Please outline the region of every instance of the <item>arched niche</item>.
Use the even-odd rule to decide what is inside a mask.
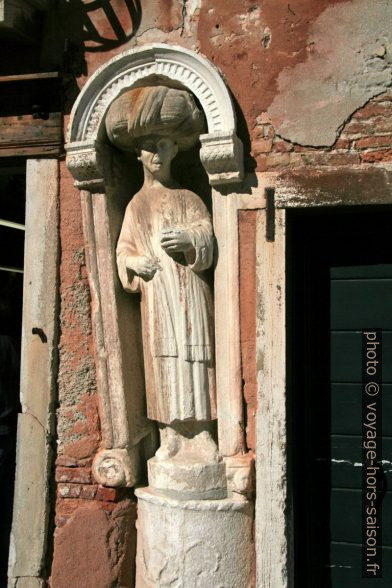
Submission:
[[[243,174],[243,145],[236,135],[236,118],[230,95],[218,70],[203,57],[187,49],[161,44],[153,44],[121,53],[96,71],[83,88],[72,110],[67,139],[67,164],[81,193],[87,264],[92,298],[92,316],[96,349],[97,382],[102,432],[102,448],[94,460],[93,469],[96,481],[108,486],[132,486],[138,478],[140,456],[147,460],[154,452],[154,431],[145,417],[144,403],[143,358],[141,346],[138,301],[124,292],[118,280],[114,253],[124,210],[124,202],[131,195],[124,188],[132,174],[122,156],[106,139],[105,116],[111,103],[124,91],[140,86],[158,84],[187,89],[196,96],[205,114],[208,132],[200,137],[201,144],[200,157],[216,200],[214,228],[221,250],[218,267],[219,283],[215,297],[215,307],[228,309],[233,320],[231,325],[221,316],[216,338],[226,343],[217,347],[216,356],[218,383],[218,405],[220,395],[219,440],[223,455],[234,455],[242,450],[242,404],[240,372],[238,302],[229,289],[238,287],[227,269],[233,250],[225,244],[235,230],[227,230],[226,197],[215,189],[222,185],[239,182]],[[228,366],[228,348],[231,359]]]
[[[100,147],[104,137],[104,121],[106,112],[115,98],[128,89],[153,83],[160,83],[187,89],[197,97],[206,117],[208,132],[200,137],[202,147],[200,153],[201,161],[208,175],[210,184],[217,185],[241,181],[243,173],[243,153],[242,144],[236,135],[236,118],[230,95],[217,69],[203,57],[189,50],[164,44],[153,44],[130,50],[120,54],[98,69],[85,85],[72,110],[67,141],[67,164],[75,178],[77,187],[91,191],[99,191],[103,189],[102,157]]]

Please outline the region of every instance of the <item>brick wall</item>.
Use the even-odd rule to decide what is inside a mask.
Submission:
[[[260,115],[256,120],[256,125],[254,131],[251,152],[257,163],[257,171],[278,171],[284,169],[295,169],[308,166],[318,167],[329,166],[358,166],[375,163],[385,163],[392,162],[392,92],[388,91],[369,101],[365,106],[354,113],[342,128],[334,145],[326,149],[300,146],[283,140],[277,135],[266,114]]]
[[[108,488],[97,485],[92,476],[91,465],[101,439],[95,376],[94,347],[91,322],[90,295],[86,271],[80,193],[73,185],[73,179],[62,160],[60,182],[60,236],[61,240],[60,291],[61,307],[60,311],[59,390],[59,406],[57,412],[58,447],[55,472],[56,492],[54,548],[50,585],[54,588],[116,586],[131,586],[133,582],[136,541],[136,503],[131,490]]]

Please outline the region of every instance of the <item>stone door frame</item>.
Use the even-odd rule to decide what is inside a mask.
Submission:
[[[364,166],[343,171],[332,168],[315,169],[269,177],[264,208],[257,212],[256,269],[257,275],[257,337],[258,407],[256,431],[257,446],[256,457],[256,563],[257,587],[290,588],[294,585],[292,499],[289,491],[287,453],[288,445],[291,441],[287,429],[286,390],[287,373],[286,354],[286,220],[288,210],[295,208],[307,208],[324,210],[328,207],[382,205],[392,204],[392,171],[382,167]]]
[[[42,586],[46,578],[48,531],[52,505],[51,494],[53,459],[55,455],[55,407],[57,392],[59,319],[59,179],[58,159],[26,159],[26,206],[21,365],[20,396],[22,411],[18,419],[15,489],[8,572],[9,586]]]

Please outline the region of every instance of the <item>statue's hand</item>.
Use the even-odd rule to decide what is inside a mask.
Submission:
[[[126,267],[137,275],[141,277],[145,281],[150,281],[154,276],[157,271],[163,268],[158,264],[159,260],[154,260],[146,256],[128,256],[126,259]]]
[[[188,251],[194,247],[189,236],[186,230],[174,228],[163,229],[161,235],[161,245],[167,254],[179,252],[184,252]]]

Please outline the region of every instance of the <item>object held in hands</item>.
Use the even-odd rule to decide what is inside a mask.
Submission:
[[[126,259],[126,267],[144,280],[146,281],[150,281],[158,270],[162,270],[162,268],[159,264],[160,259],[155,258],[155,261],[149,257],[145,256],[128,256]]]
[[[173,227],[161,230],[161,245],[164,250],[168,253],[175,252],[185,252],[193,248],[191,240],[187,232],[183,229]]]

